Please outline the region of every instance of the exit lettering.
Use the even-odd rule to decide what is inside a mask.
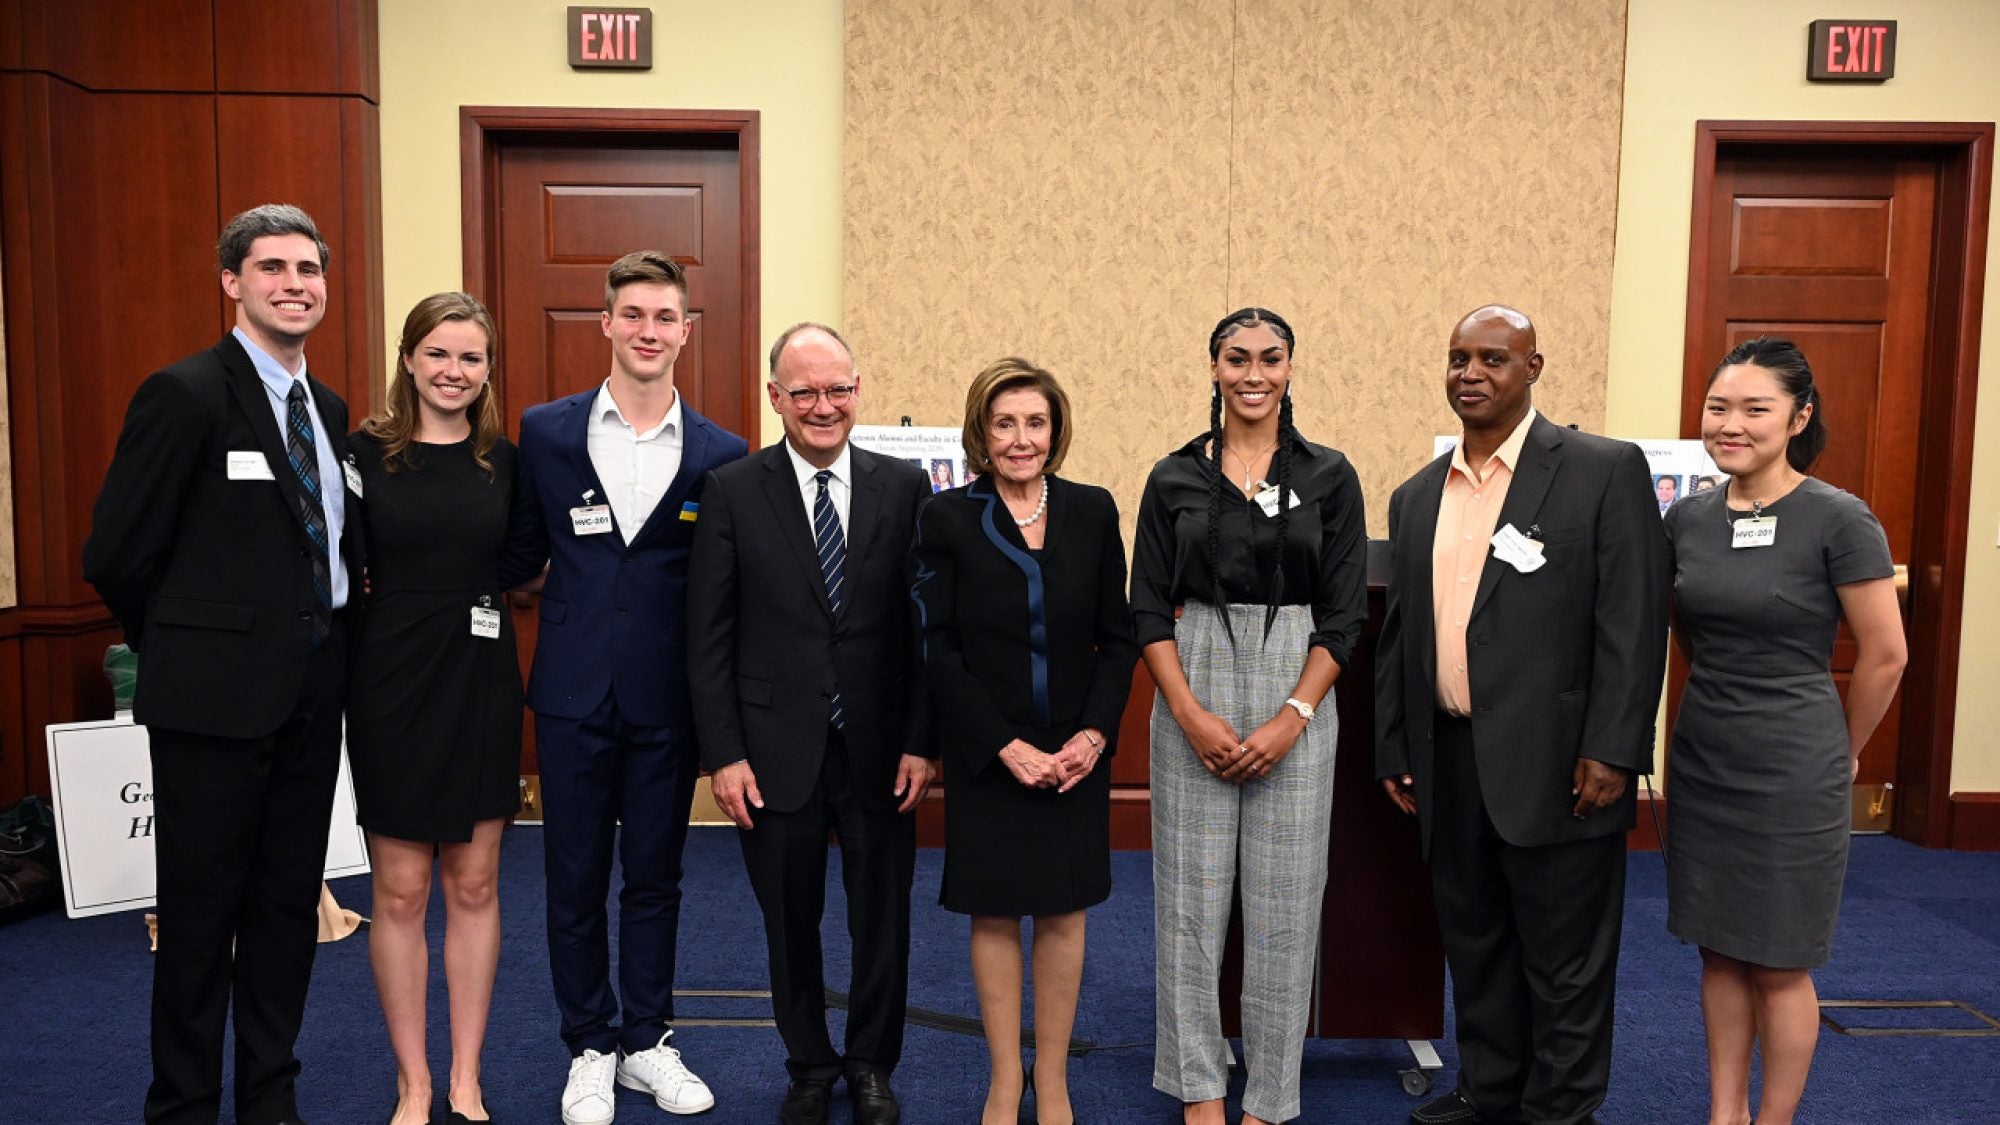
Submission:
[[[1825,69],[1830,73],[1872,74],[1880,71],[1883,45],[1889,30],[1881,25],[1836,25],[1829,29]]]
[[[582,59],[590,61],[613,62],[635,61],[637,57],[639,17],[638,13],[596,12],[583,12],[580,17],[580,54]]]

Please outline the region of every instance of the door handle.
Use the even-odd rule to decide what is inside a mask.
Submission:
[[[1900,610],[1906,619],[1908,615],[1909,589],[1909,568],[1907,564],[1896,564],[1893,568],[1893,582]]]

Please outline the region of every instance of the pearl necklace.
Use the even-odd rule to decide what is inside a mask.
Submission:
[[[1026,518],[1011,517],[1018,528],[1027,528],[1040,521],[1046,512],[1048,503],[1049,491],[1048,479],[1045,474],[1041,479],[1040,500],[1035,510],[1031,516]]]

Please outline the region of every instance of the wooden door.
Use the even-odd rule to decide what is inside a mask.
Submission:
[[[493,176],[496,217],[486,228],[497,233],[491,305],[500,329],[499,397],[510,434],[518,434],[522,412],[532,405],[592,389],[603,383],[610,370],[610,346],[601,329],[606,269],[632,249],[658,249],[669,254],[686,269],[691,334],[675,365],[674,382],[687,404],[726,429],[755,439],[757,422],[744,386],[757,364],[750,351],[758,326],[744,324],[746,273],[738,137],[725,134],[573,143],[528,140],[498,145]],[[538,618],[531,599],[519,599],[513,613],[525,675],[531,662]],[[523,730],[522,773],[535,775],[532,722]]]
[[[1766,334],[1792,338],[1809,358],[1822,396],[1829,443],[1813,474],[1865,500],[1884,526],[1894,561],[1907,567],[1914,543],[1939,174],[1939,158],[1921,149],[1808,147],[1721,152],[1716,161],[1707,232],[1707,274],[1703,321],[1689,326],[1690,345],[1683,399],[1683,435],[1697,437],[1707,375],[1715,361],[1743,340]],[[1902,724],[1900,694],[1863,752],[1857,784],[1856,828],[1888,829],[1894,802],[1878,798],[1896,776]],[[1832,662],[1836,682],[1845,693],[1855,654],[1854,642],[1843,625]],[[1684,671],[1677,671],[1674,702]]]

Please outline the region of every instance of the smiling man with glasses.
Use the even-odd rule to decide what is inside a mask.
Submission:
[[[930,495],[927,476],[907,462],[855,448],[848,441],[861,388],[851,354],[837,331],[805,323],[783,332],[771,351],[770,403],[784,425],[785,441],[708,474],[690,571],[688,641],[697,733],[717,801],[735,823],[766,928],[775,1019],[786,1046],[790,1085],[779,1115],[784,1125],[825,1123],[835,1079],[845,1075],[857,1125],[894,1125],[901,1114],[888,1080],[901,1052],[906,1004],[915,809],[934,776],[927,695],[922,689],[905,569],[919,505]],[[843,1050],[835,1051],[827,1031],[821,932],[829,830],[839,838],[853,949],[852,996]]]

